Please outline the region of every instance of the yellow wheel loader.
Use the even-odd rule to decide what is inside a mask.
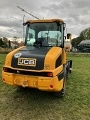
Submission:
[[[66,79],[68,75],[69,72],[71,72],[72,64],[72,60],[66,60],[66,53],[64,45],[65,34],[64,36],[65,30],[65,24],[63,20],[59,19],[46,19],[48,20],[42,19],[44,20],[29,20],[23,25],[26,25],[26,32],[25,41],[25,45],[14,50],[8,54],[7,54],[4,66],[3,67],[2,74],[2,78],[3,82],[9,84],[17,86],[27,87],[34,88],[45,91],[50,91],[56,93],[56,95],[60,96],[64,96],[65,92],[65,87]]]

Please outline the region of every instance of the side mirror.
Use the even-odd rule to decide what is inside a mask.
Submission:
[[[70,33],[67,34],[67,39],[72,39],[72,34]]]
[[[23,26],[26,26],[26,23],[23,23]]]

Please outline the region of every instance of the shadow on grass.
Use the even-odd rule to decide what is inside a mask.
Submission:
[[[13,109],[21,109],[25,111],[27,110],[31,110],[30,111],[35,109],[38,110],[42,110],[40,111],[45,110],[49,110],[47,109],[51,110],[50,109],[52,110],[52,108],[54,109],[56,105],[57,107],[60,101],[62,102],[63,100],[62,98],[58,98],[55,96],[54,95],[52,92],[46,92],[35,89],[27,88],[16,88],[14,92],[13,90],[13,92],[9,98],[8,102],[10,101],[12,102],[8,104],[11,106],[13,106]]]
[[[32,99],[37,100],[35,99],[40,100],[38,99],[43,100],[43,99],[50,100],[60,99],[63,97],[60,98],[56,97],[53,92],[40,91],[40,90],[33,88],[28,88],[18,87],[15,92],[16,92],[16,96],[19,95],[19,97],[23,97],[27,99],[28,97],[28,99]],[[15,97],[15,96],[14,95],[14,97]]]

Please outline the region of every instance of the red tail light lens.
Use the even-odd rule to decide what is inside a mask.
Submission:
[[[4,67],[3,66],[3,71],[6,72],[8,72],[8,68]]]
[[[53,73],[52,72],[48,72],[47,75],[49,77],[53,77]]]

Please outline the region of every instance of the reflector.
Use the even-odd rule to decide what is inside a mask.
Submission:
[[[53,88],[53,85],[50,85],[50,88]]]

